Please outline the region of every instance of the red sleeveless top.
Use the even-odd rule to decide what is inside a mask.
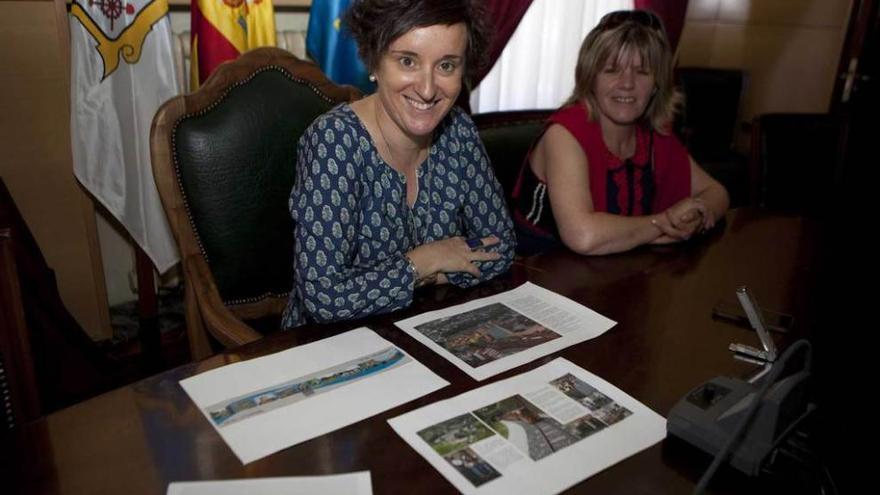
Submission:
[[[688,152],[675,136],[661,134],[640,125],[637,129],[635,156],[623,161],[608,150],[603,139],[599,122],[590,120],[585,105],[577,104],[562,108],[548,119],[545,129],[554,124],[561,124],[579,143],[587,158],[590,190],[595,211],[634,216],[661,212],[691,194],[690,163]],[[531,152],[524,162],[513,193],[515,210],[514,215],[518,225],[536,233],[558,237],[558,231],[553,218],[545,183],[536,177],[530,167]]]

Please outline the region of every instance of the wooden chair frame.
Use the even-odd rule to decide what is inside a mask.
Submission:
[[[26,323],[19,281],[13,247],[13,230],[3,227],[0,231],[0,328],[0,353],[3,363],[0,367],[5,375],[0,382],[10,388],[0,390],[0,406],[11,410],[11,417],[15,423],[8,426],[14,426],[39,418],[41,410],[38,387],[30,344],[29,332]]]
[[[298,59],[287,51],[272,46],[251,51],[230,62],[222,64],[197,91],[171,99],[160,107],[152,124],[150,142],[155,181],[171,228],[179,247],[185,282],[184,308],[189,342],[192,358],[198,360],[214,354],[208,338],[209,333],[227,348],[242,345],[259,339],[262,335],[241,320],[281,313],[286,303],[286,296],[273,295],[256,301],[227,307],[221,297],[205,255],[197,239],[183,192],[178,182],[173,145],[174,129],[182,119],[204,111],[223,99],[231,89],[245,83],[259,72],[269,67],[280,69],[295,81],[308,86],[320,97],[331,103],[356,100],[362,95],[357,89],[349,86],[339,86],[328,80],[316,65]]]

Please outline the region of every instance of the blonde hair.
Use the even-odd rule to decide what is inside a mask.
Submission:
[[[643,115],[643,120],[655,130],[664,134],[670,132],[671,124],[683,100],[682,96],[674,87],[672,68],[672,56],[668,41],[660,19],[650,11],[634,10],[613,12],[604,16],[597,26],[587,35],[580,49],[575,74],[575,87],[565,106],[585,102],[591,119],[595,119],[597,105],[593,93],[596,78],[612,56],[616,62],[624,52],[639,53],[642,65],[653,72],[655,79],[655,91]]]

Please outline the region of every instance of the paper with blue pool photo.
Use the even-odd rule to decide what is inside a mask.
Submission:
[[[243,463],[248,463],[285,448],[330,432],[427,394],[449,384],[420,363],[367,328],[359,328],[330,338],[263,357],[214,369],[181,381],[181,385],[213,427]]]
[[[219,429],[234,423],[277,408],[287,406],[318,394],[327,392],[403,364],[408,363],[411,359],[396,347],[389,347],[313,373],[220,402],[204,408],[210,418]]]

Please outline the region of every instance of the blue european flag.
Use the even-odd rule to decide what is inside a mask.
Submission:
[[[307,52],[329,78],[339,84],[349,84],[357,87],[366,94],[375,92],[375,84],[369,81],[367,71],[363,63],[358,56],[356,43],[347,31],[342,28],[340,19],[352,0],[312,0],[306,43]]]

